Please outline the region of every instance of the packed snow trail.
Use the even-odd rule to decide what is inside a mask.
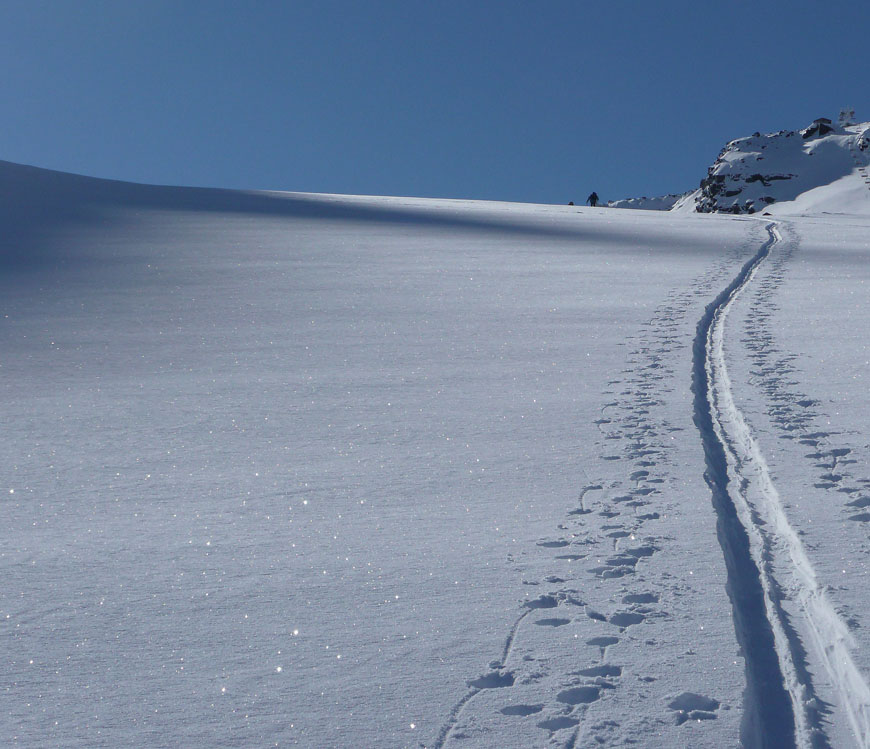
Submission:
[[[793,746],[795,734],[795,720],[786,689],[771,621],[767,613],[766,597],[760,571],[753,557],[751,542],[729,491],[728,459],[725,445],[719,437],[711,394],[715,386],[710,368],[710,341],[713,330],[721,325],[721,311],[728,306],[768,254],[775,240],[772,232],[770,238],[744,266],[738,275],[707,307],[698,325],[693,348],[694,421],[700,432],[706,460],[705,478],[711,490],[713,503],[717,516],[717,534],[724,556],[736,635],[745,659],[746,681],[744,717],[741,732],[744,745],[756,747]]]
[[[718,516],[718,534],[725,554],[737,636],[745,653],[747,676],[746,710],[742,737],[746,745],[813,747],[825,742],[801,646],[786,617],[781,604],[783,590],[799,604],[816,653],[838,694],[859,747],[870,747],[870,689],[849,654],[855,646],[847,628],[824,593],[799,537],[789,522],[759,446],[734,400],[724,354],[725,326],[730,307],[750,283],[773,246],[781,239],[773,223],[769,225],[769,238],[732,283],[708,307],[698,327],[694,350],[695,419],[702,437],[708,466],[706,474]],[[774,563],[784,561],[790,579],[775,580]]]

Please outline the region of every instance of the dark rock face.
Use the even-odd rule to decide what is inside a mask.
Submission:
[[[813,122],[810,126],[801,131],[801,135],[804,140],[810,139],[810,138],[823,136],[834,131],[836,129],[832,126],[831,121],[826,118],[819,118]]]
[[[775,202],[775,198],[768,196],[745,199],[741,201],[736,199],[743,192],[744,186],[758,182],[768,188],[774,181],[791,179],[794,175],[781,175],[777,174],[765,175],[755,173],[745,177],[739,174],[713,174],[716,164],[708,170],[708,176],[700,182],[701,193],[696,199],[696,212],[706,213],[721,212],[736,214],[752,214],[764,206]]]
[[[707,174],[709,175],[700,182],[700,187],[705,194],[714,197],[718,195],[723,191],[726,178],[726,175],[721,175]]]
[[[790,179],[795,175],[762,175],[756,173],[746,178],[746,184],[760,181],[764,186],[769,187],[771,182],[777,180],[785,180]]]

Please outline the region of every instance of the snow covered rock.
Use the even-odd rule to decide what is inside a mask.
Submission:
[[[687,193],[673,194],[650,198],[645,196],[644,197],[623,199],[607,202],[607,207],[618,208],[624,208],[650,210],[669,210],[680,200],[684,198],[692,192]]]
[[[844,126],[833,125],[827,118],[819,118],[801,131],[785,130],[768,134],[755,133],[750,136],[734,140],[726,145],[700,184],[700,188],[675,204],[674,209],[705,213],[753,213],[766,210],[771,204],[791,201],[811,190],[831,184],[870,164],[868,145],[870,141],[870,123]]]

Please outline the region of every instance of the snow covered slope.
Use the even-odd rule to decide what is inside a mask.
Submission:
[[[6,428],[0,451],[4,479],[0,512],[0,744],[14,746],[180,746],[575,747],[590,746],[870,746],[867,717],[870,458],[866,435],[868,217],[826,214],[772,218],[410,199],[239,192],[128,185],[0,163],[0,399]],[[806,211],[835,200],[830,190]]]
[[[826,210],[826,206],[844,210],[846,202],[853,202],[856,196],[864,197],[858,183],[867,181],[867,168],[870,163],[870,122],[839,128],[828,121],[820,118],[802,131],[783,131],[763,135],[759,133],[729,142],[708,172],[699,189],[676,204],[675,211],[750,213],[769,211],[773,205],[801,200],[787,211]],[[832,200],[822,197],[817,191],[835,184],[836,195]]]

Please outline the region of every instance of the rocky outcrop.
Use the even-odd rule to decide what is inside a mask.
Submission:
[[[764,134],[756,132],[750,136],[730,141],[721,151],[696,190],[680,195],[674,194],[653,198],[646,197],[609,201],[608,207],[686,212],[748,214],[763,212],[775,203],[787,203],[816,188],[829,185],[854,172],[857,164],[870,171],[870,164],[864,164],[870,151],[870,123],[853,123],[850,119],[836,126],[828,118],[818,118],[803,130],[785,130]]]
[[[834,181],[850,173],[854,166],[850,158],[850,149],[868,147],[865,132],[867,125],[834,126],[827,118],[819,118],[801,131],[786,130],[767,134],[755,133],[751,136],[734,140],[727,144],[700,183],[699,189],[688,198],[677,203],[676,209],[707,213],[713,212],[747,214],[758,212],[775,202],[794,200],[799,194]]]

